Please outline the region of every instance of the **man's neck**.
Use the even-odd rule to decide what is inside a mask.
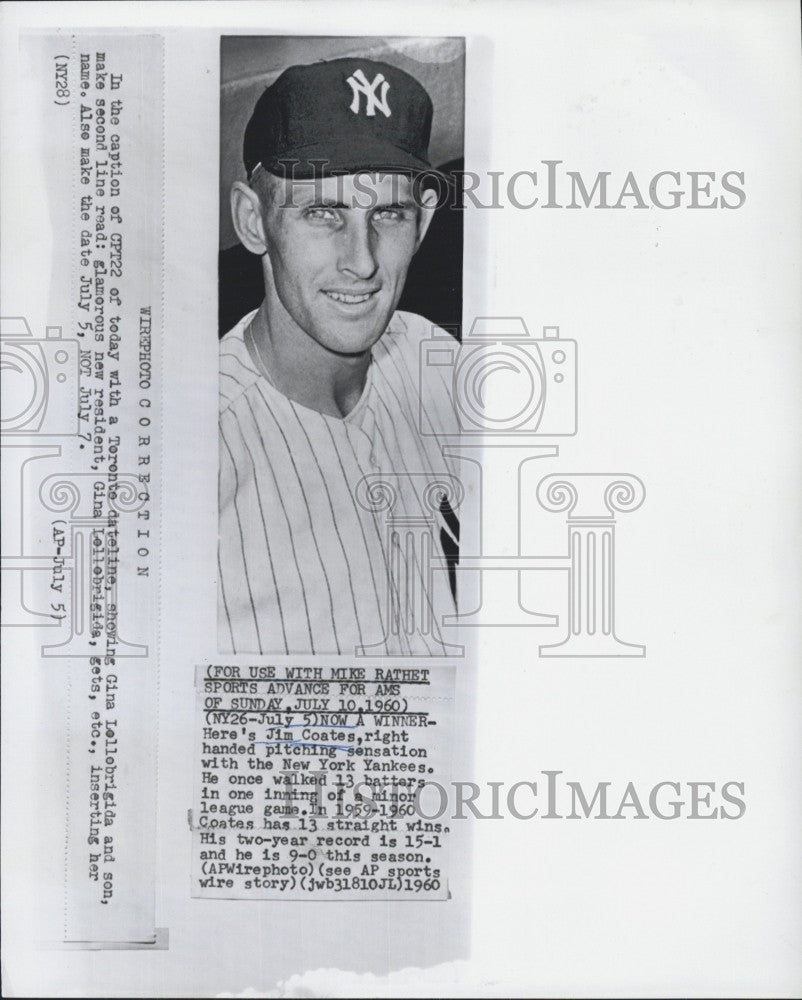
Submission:
[[[363,393],[371,358],[370,350],[354,355],[343,355],[328,350],[297,327],[292,331],[282,330],[281,317],[271,316],[266,298],[249,325],[256,351],[259,367],[276,389],[288,398],[306,407],[331,416],[343,418],[355,407]]]

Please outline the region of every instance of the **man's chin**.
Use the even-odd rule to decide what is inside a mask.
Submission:
[[[327,345],[333,352],[346,357],[360,357],[370,350],[381,337],[387,324],[378,329],[373,325],[368,329],[357,330],[353,329],[329,329],[327,339]]]
[[[355,318],[348,321],[339,320],[326,326],[324,343],[332,350],[339,354],[350,356],[359,356],[370,350],[383,335],[389,323],[390,315],[374,315],[359,320]]]

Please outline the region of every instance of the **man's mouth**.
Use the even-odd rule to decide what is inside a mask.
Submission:
[[[359,304],[368,301],[378,290],[371,291],[357,294],[326,290],[324,293],[330,298],[338,302],[346,304]]]

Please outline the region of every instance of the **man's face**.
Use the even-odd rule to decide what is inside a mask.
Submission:
[[[302,331],[323,347],[339,354],[356,355],[369,349],[384,332],[401,295],[410,262],[432,214],[414,203],[412,182],[407,176],[359,174],[307,182],[272,179],[272,195],[263,213],[266,246],[273,278],[273,289],[266,290],[273,317],[293,324],[290,332]]]

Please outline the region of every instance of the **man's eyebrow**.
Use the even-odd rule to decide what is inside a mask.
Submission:
[[[417,207],[416,203],[413,198],[412,200],[397,201],[386,203],[379,201],[375,207],[384,210],[388,209],[397,210],[403,210]]]
[[[319,190],[315,190],[311,183],[296,182],[289,194],[288,204],[293,207],[307,208],[312,207],[324,207],[343,208],[347,207],[338,198],[322,195]]]
[[[325,197],[313,198],[308,201],[300,201],[298,206],[306,209],[329,208],[343,210],[355,207],[365,207],[374,210],[391,210],[402,211],[417,207],[414,200],[386,202],[379,201],[372,205],[365,205],[361,204],[359,196],[355,196],[353,204],[349,204],[340,200]]]

